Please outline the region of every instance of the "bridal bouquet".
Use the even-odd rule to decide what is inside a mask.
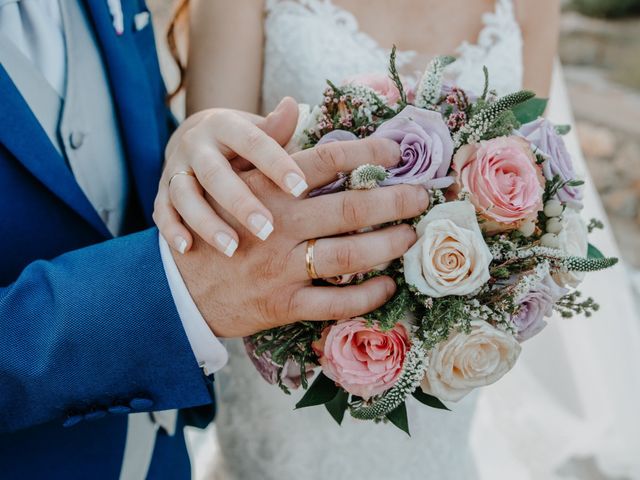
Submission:
[[[563,318],[578,314],[589,315],[599,307],[591,298],[583,299],[576,289],[585,273],[613,266],[618,259],[605,257],[587,241],[588,232],[603,225],[593,219],[588,226],[581,218],[582,182],[577,177],[561,136],[568,131],[568,126],[555,126],[541,116],[547,102],[524,90],[498,98],[490,89],[486,67],[484,91],[476,94],[448,84],[442,75],[453,57],[437,57],[431,62],[413,92],[404,86],[395,68],[395,52],[391,53],[390,76],[357,76],[338,86],[328,81],[321,106],[301,106],[298,128],[287,149],[294,151],[336,141],[353,140],[370,136],[395,140],[401,148],[401,162],[392,169],[367,164],[344,174],[333,183],[311,193],[320,195],[346,189],[370,189],[405,183],[425,186],[432,194],[431,208],[411,221],[419,239],[400,260],[371,271],[322,280],[334,284],[350,284],[383,274],[391,276],[397,284],[397,293],[387,304],[363,318],[349,318],[334,322],[303,322],[262,332],[244,340],[249,355],[264,379],[288,392],[302,385],[307,391],[296,407],[323,405],[339,424],[347,411],[358,419],[390,422],[409,433],[405,402],[410,395],[429,407],[448,409],[443,402],[456,402],[476,388],[495,383],[513,367],[521,351],[521,343],[540,332],[555,309]],[[316,370],[320,371],[311,385],[307,384]]]

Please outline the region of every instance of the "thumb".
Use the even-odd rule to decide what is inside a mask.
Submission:
[[[257,123],[257,126],[283,146],[287,144],[293,135],[297,126],[298,114],[298,103],[291,97],[284,97],[275,109],[262,120]]]

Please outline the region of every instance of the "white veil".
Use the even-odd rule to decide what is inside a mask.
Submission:
[[[585,296],[593,296],[602,307],[592,318],[578,317],[564,320],[558,316],[549,321],[549,325],[541,334],[525,343],[520,360],[513,370],[498,383],[482,390],[471,437],[481,479],[565,479],[640,478],[640,319],[636,311],[629,277],[623,264],[602,272],[589,274],[580,289]],[[574,130],[564,137],[579,172],[583,173],[587,182],[583,214],[587,222],[592,216],[603,220],[606,229],[593,232],[590,240],[609,256],[620,256],[604,211],[589,175]],[[556,61],[548,117],[557,124],[574,124],[561,66]]]

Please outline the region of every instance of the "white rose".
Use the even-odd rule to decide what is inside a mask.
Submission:
[[[562,229],[558,235],[559,247],[562,251],[570,255],[580,257],[586,257],[588,250],[588,229],[580,214],[574,210],[570,209],[565,209],[562,221]],[[577,272],[569,271],[555,273],[553,276],[557,283],[563,286],[577,287],[583,280],[585,276],[585,272]]]
[[[498,329],[483,320],[473,320],[471,324],[471,330],[468,334],[463,332],[454,333],[446,340],[437,345],[431,352],[429,356],[429,365],[421,385],[422,391],[445,401],[458,401],[477,387],[489,385],[497,381],[513,367],[521,351],[521,346],[511,334]]]
[[[473,205],[466,201],[453,201],[434,206],[418,224],[416,230],[419,239],[404,255],[404,271],[406,281],[424,294],[433,297],[470,294],[487,282],[490,278],[489,267],[492,257],[480,230]]]
[[[300,103],[302,104],[298,104],[298,116],[297,125],[294,133],[289,142],[285,147],[285,151],[290,154],[296,153],[302,150],[305,145],[309,141],[308,137],[304,132],[309,129],[316,127],[321,112],[319,105],[312,108],[309,105]]]

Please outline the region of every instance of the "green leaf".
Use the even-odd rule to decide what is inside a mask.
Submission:
[[[395,409],[386,415],[386,418],[393,424],[397,427],[402,430],[410,436],[406,406],[404,402]]]
[[[540,98],[532,98],[519,104],[512,108],[514,114],[519,123],[525,124],[535,120],[543,114],[547,104],[548,100]]]
[[[322,373],[320,373],[301,399],[296,405],[296,408],[302,408],[324,404],[330,401],[335,397],[339,390],[339,387],[331,380]]]
[[[605,258],[602,252],[597,248],[593,245],[589,243],[588,245],[587,258],[591,258],[598,259]]]
[[[338,424],[341,425],[344,417],[345,412],[348,407],[348,403],[349,393],[342,389],[339,390],[335,397],[330,401],[324,404],[327,410]]]
[[[413,393],[413,397],[423,404],[433,408],[446,410],[450,412],[450,409],[440,401],[437,397],[424,393],[419,386]]]

